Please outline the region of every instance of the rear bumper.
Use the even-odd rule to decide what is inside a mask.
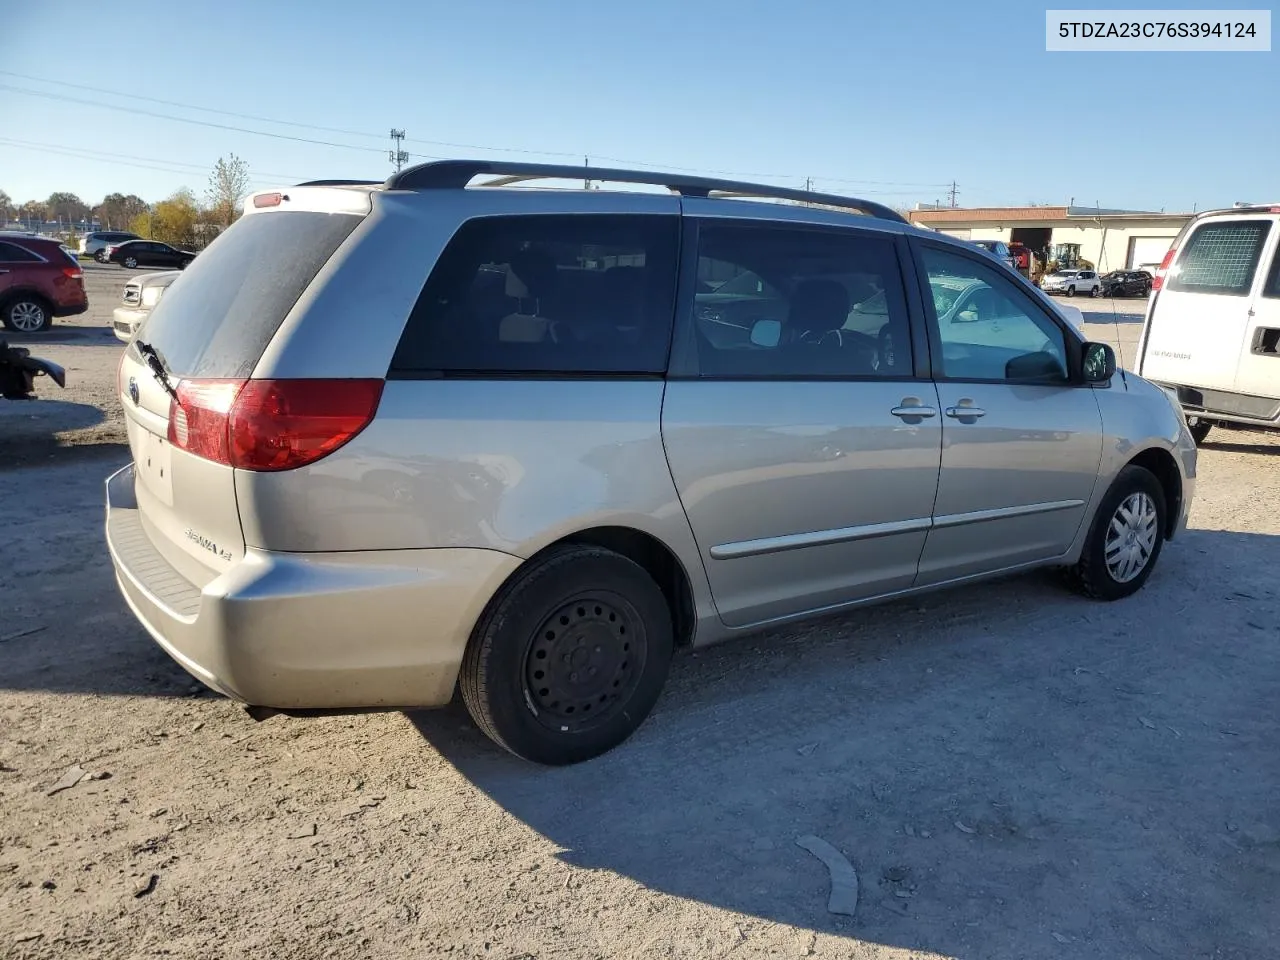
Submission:
[[[1186,415],[1210,420],[1272,430],[1280,428],[1280,398],[1262,397],[1212,389],[1171,384],[1165,381],[1154,381],[1176,393]]]
[[[197,680],[230,697],[255,705],[289,709],[442,706],[451,699],[467,639],[486,602],[521,561],[498,551],[462,548],[334,553],[282,554],[249,548],[241,560],[202,586],[187,581],[154,547],[134,496],[134,473],[132,464],[106,479],[106,538],[122,594],[135,615],[160,646]]]
[[[89,306],[87,298],[84,301],[67,304],[55,304],[52,315],[56,318],[79,315],[87,311]]]

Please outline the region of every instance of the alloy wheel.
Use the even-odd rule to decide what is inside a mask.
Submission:
[[[10,307],[9,318],[11,326],[18,331],[28,333],[37,332],[44,327],[46,320],[46,314],[44,308],[38,303],[30,301],[21,301]]]

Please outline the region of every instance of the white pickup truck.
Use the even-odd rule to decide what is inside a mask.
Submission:
[[[127,343],[173,281],[182,274],[180,270],[142,274],[128,281],[124,288],[121,306],[114,308],[111,327],[116,337]]]

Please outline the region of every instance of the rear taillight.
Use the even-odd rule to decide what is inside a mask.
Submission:
[[[1158,291],[1162,289],[1164,279],[1176,253],[1176,249],[1171,247],[1162,260],[1154,275],[1151,287],[1153,291]]]
[[[313,463],[347,443],[371,422],[378,406],[384,381],[380,380],[189,380],[179,383],[177,399],[171,403],[168,434],[171,443],[198,456],[238,468],[259,471],[286,470]]]
[[[62,269],[63,274],[70,279],[79,279],[83,277],[83,271],[78,267],[67,266]]]
[[[230,465],[230,446],[228,436],[229,417],[234,404],[245,384],[244,380],[184,380],[178,384],[175,397],[170,404],[168,439],[173,445],[203,458]]]

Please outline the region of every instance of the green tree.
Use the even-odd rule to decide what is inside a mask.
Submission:
[[[74,221],[86,218],[89,213],[89,207],[75,193],[63,192],[53,192],[45,203],[48,218],[53,220]]]
[[[201,214],[194,195],[191,190],[184,188],[177,191],[168,198],[155,204],[152,217],[151,232],[153,238],[180,247],[194,246],[196,234],[196,225]]]
[[[11,215],[15,212],[15,208],[11,198],[5,190],[0,190],[0,226],[9,219]]]
[[[225,227],[231,225],[241,213],[241,205],[249,190],[248,164],[234,154],[230,154],[228,158],[219,158],[211,175],[206,193],[213,222]]]
[[[135,195],[125,195],[118,193],[107,194],[102,202],[91,210],[92,216],[106,229],[127,229],[134,219],[141,214],[149,213],[150,209],[146,202]]]

